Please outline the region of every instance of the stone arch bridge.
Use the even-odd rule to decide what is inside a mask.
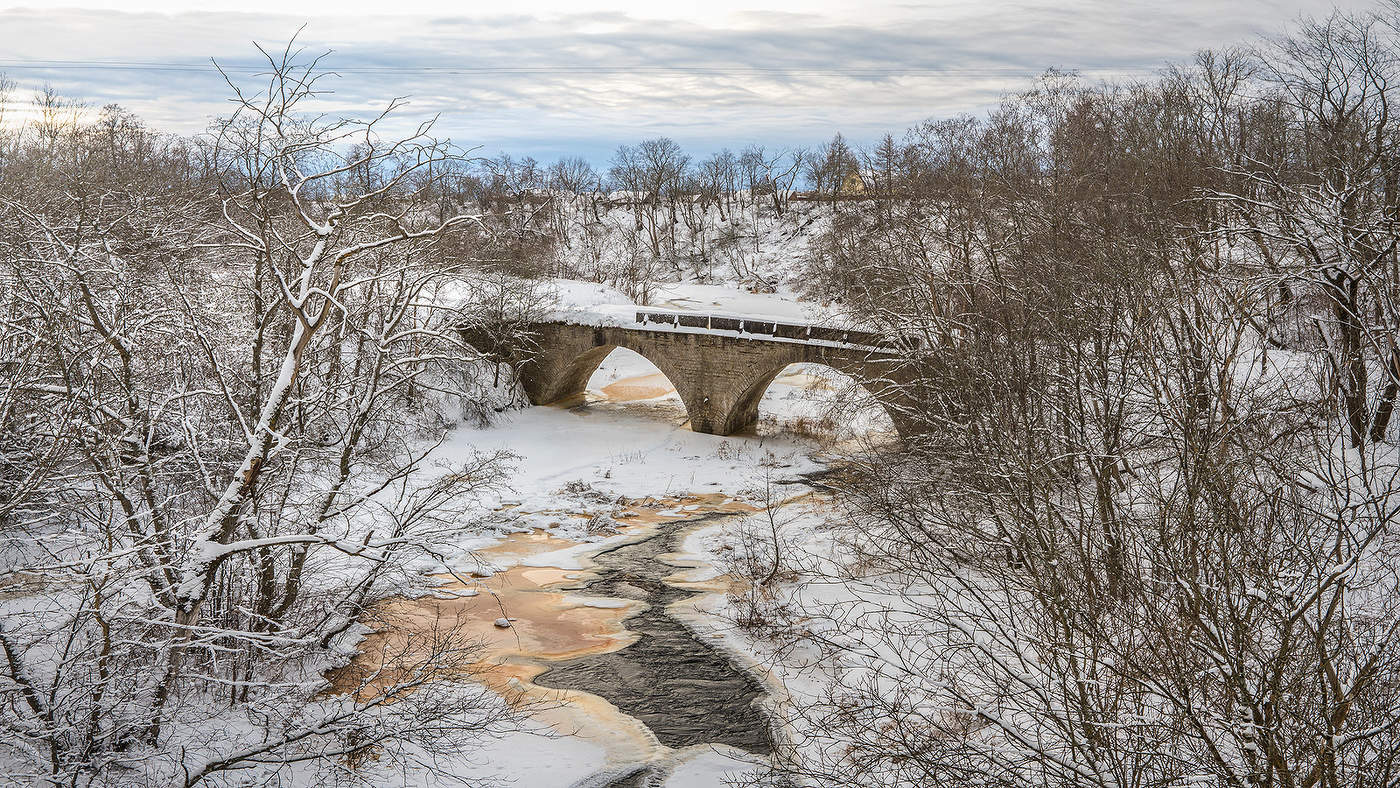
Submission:
[[[463,329],[464,339],[490,357],[513,365],[532,404],[551,404],[583,393],[592,374],[615,348],[626,348],[648,359],[671,381],[687,411],[693,431],[727,436],[755,423],[760,399],[778,374],[791,363],[821,364],[853,377],[883,406],[901,435],[909,432],[907,388],[900,385],[900,354],[895,346],[878,334],[744,317],[644,310],[635,313],[635,323],[600,325],[562,319],[532,323],[516,334],[527,340],[502,341],[481,330]]]

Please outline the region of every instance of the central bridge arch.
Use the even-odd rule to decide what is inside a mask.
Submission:
[[[607,344],[592,346],[582,351],[573,359],[562,358],[557,377],[554,383],[539,391],[538,397],[542,404],[559,401],[582,395],[586,390],[590,379],[606,359],[615,351],[621,349],[636,353],[654,366],[669,380],[679,394],[680,388],[676,378],[684,373],[673,364],[672,360],[658,354],[641,342],[627,342],[618,344]],[[531,394],[532,402],[536,399],[527,386],[527,394]]]

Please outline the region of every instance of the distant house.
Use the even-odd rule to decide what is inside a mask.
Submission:
[[[862,177],[859,172],[850,172],[842,182],[839,190],[839,194],[844,195],[862,195],[868,190],[865,181]]]

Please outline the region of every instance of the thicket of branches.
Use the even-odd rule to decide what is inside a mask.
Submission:
[[[736,153],[728,147],[701,159],[665,136],[619,146],[601,171],[581,157],[565,157],[547,165],[531,157],[503,154],[476,162],[454,183],[454,198],[474,205],[504,228],[494,249],[515,274],[557,276],[609,284],[645,304],[657,282],[690,280],[705,283],[729,282],[769,293],[783,283],[782,266],[764,266],[765,244],[792,238],[810,223],[816,207],[873,198],[882,185],[870,177],[879,151],[859,151],[838,132],[830,142],[812,149],[798,147],[773,150],[751,143]]]
[[[383,659],[383,670],[357,679],[368,691],[328,692],[321,672],[343,661],[369,605],[418,581],[408,562],[441,556],[473,522],[475,499],[502,484],[510,458],[478,455],[441,468],[426,458],[463,409],[489,413],[489,379],[456,327],[513,311],[503,296],[490,303],[503,225],[459,198],[459,179],[472,162],[424,124],[406,138],[383,137],[378,129],[395,106],[364,122],[312,114],[324,75],[318,64],[288,51],[268,54],[268,82],[250,88],[231,84],[234,112],[197,139],[163,137],[113,106],[94,116],[50,93],[38,97],[36,119],[8,129],[0,144],[0,575],[0,756],[7,766],[0,782],[20,784],[198,784],[250,772],[259,780],[290,768],[354,777],[347,764],[453,752],[511,722],[502,701],[476,685],[437,681],[463,672],[475,659],[475,644],[448,630]]]
[[[864,601],[787,611],[793,645],[816,644],[837,667],[826,692],[787,708],[798,739],[780,767],[820,785],[1050,785],[1391,786],[1400,778],[1400,598],[1397,463],[1392,415],[1399,385],[1397,292],[1400,287],[1400,123],[1396,119],[1400,18],[1390,11],[1303,23],[1293,35],[1247,50],[1213,53],[1143,84],[1094,86],[1058,73],[984,117],[932,122],[878,148],[866,176],[899,197],[843,206],[808,262],[813,289],[893,335],[925,338],[893,377],[911,381],[907,418],[923,426],[906,452],[869,458],[843,492],[860,571],[841,579],[863,589]]]

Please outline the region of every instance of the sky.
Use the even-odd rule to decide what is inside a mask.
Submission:
[[[116,102],[161,130],[195,134],[228,109],[229,89],[210,61],[216,61],[239,84],[257,84],[265,71],[254,42],[279,51],[293,35],[307,57],[329,53],[323,63],[338,74],[319,109],[334,115],[366,117],[396,97],[407,97],[398,128],[437,116],[437,132],[488,156],[504,151],[547,160],[575,154],[602,165],[618,145],[666,134],[696,155],[757,142],[773,150],[818,144],[838,131],[861,145],[928,119],[985,111],[1050,67],[1077,70],[1093,79],[1149,76],[1170,62],[1188,61],[1196,50],[1244,43],[1284,31],[1302,15],[1322,15],[1333,7],[1331,0],[936,0],[812,0],[668,2],[664,0],[310,0],[203,0],[75,0],[13,4],[0,1],[0,70],[28,92],[47,84],[94,107]]]

